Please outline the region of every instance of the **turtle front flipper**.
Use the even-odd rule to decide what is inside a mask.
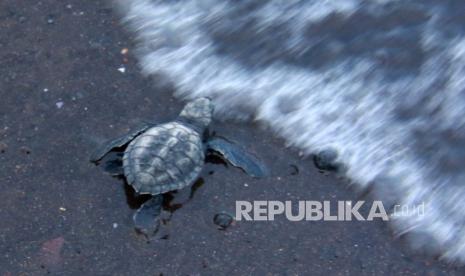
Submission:
[[[90,161],[96,163],[100,160],[109,152],[113,149],[119,147],[121,147],[128,143],[151,126],[150,124],[143,124],[143,125],[137,128],[132,130],[127,134],[123,136],[106,142],[95,151],[91,156]]]
[[[240,168],[253,177],[259,178],[264,177],[268,175],[268,171],[265,165],[258,160],[257,158],[250,154],[240,147],[224,139],[216,137],[211,139],[206,142],[207,150],[212,151],[218,153],[226,160],[231,164],[236,167]]]
[[[105,160],[104,165],[103,167],[106,172],[113,176],[124,176],[124,170],[122,166],[123,164],[123,159],[124,153],[122,152],[109,152],[106,156],[108,160]]]
[[[142,233],[148,236],[150,236],[158,230],[160,222],[159,217],[161,213],[162,209],[163,201],[163,195],[159,194],[154,196],[142,205],[136,212],[133,216],[133,220],[135,225],[135,228]]]

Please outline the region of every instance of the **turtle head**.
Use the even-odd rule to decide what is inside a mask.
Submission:
[[[211,121],[214,107],[210,99],[202,97],[204,98],[199,98],[187,103],[183,110],[181,112],[179,116],[181,120],[186,122],[197,127],[200,127],[203,131],[203,129],[207,128]]]

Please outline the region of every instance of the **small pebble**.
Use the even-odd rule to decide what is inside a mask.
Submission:
[[[4,153],[6,150],[8,146],[7,145],[7,144],[0,142],[0,153]]]
[[[216,225],[220,227],[220,229],[225,229],[229,227],[232,223],[233,221],[233,217],[230,215],[226,213],[219,213],[214,216],[213,221]]]
[[[119,70],[118,71],[122,72],[120,73],[125,73],[125,69],[126,71],[125,67],[121,67],[117,69]]]
[[[290,166],[291,172],[290,170],[290,175],[298,175],[299,173],[299,169],[297,165],[295,165],[291,164]]]
[[[66,208],[62,207],[59,207],[59,210],[63,212],[66,211]]]
[[[59,109],[60,109],[64,106],[64,102],[62,101],[60,101],[56,103],[56,107]]]
[[[53,24],[54,22],[54,20],[52,16],[49,16],[47,20],[48,25],[49,24]]]
[[[71,4],[67,4],[66,7],[67,9],[71,9],[72,7],[72,5]]]
[[[39,252],[40,262],[48,266],[53,266],[62,262],[62,257],[61,253],[65,240],[63,237],[60,237],[44,242]]]
[[[118,226],[118,224],[117,223],[113,223],[113,227],[115,230]]]
[[[44,92],[48,92],[50,90],[48,88],[44,88],[43,91]]]
[[[338,161],[337,163],[338,153],[335,149],[329,148],[324,150],[323,150],[316,154],[313,158],[314,163],[317,168],[321,170],[332,171],[337,171],[339,166]]]
[[[129,51],[128,48],[123,48],[121,51],[121,53],[122,55],[126,55],[128,52]]]
[[[244,187],[248,187],[249,185],[246,183],[244,183]]]
[[[24,146],[20,148],[21,153],[26,154],[27,154],[27,155],[31,153],[31,150],[28,148]]]

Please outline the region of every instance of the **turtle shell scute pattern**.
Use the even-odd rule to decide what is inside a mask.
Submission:
[[[123,158],[123,166],[126,179],[128,184],[132,185],[137,192],[141,194],[150,194],[154,195],[163,193],[182,188],[191,184],[196,180],[204,164],[204,153],[202,141],[200,135],[194,130],[180,123],[172,122],[150,128],[131,142],[126,149]]]

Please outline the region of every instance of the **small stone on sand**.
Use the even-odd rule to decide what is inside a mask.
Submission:
[[[42,262],[47,265],[55,265],[61,262],[62,260],[61,252],[65,241],[63,237],[59,237],[51,240],[49,240],[43,243],[39,253]]]
[[[60,102],[56,102],[56,106],[59,110],[60,109],[64,106],[64,102],[62,101],[58,101]]]
[[[232,224],[233,220],[234,220],[232,216],[226,213],[219,213],[215,215],[213,219],[214,224],[215,224],[221,228],[219,229],[223,229],[223,230],[227,228]]]
[[[6,146],[8,145],[2,142],[0,142],[0,153],[4,153],[6,150],[8,146]]]
[[[49,16],[47,20],[48,25],[49,24],[53,24],[54,23],[54,19],[53,16]]]

